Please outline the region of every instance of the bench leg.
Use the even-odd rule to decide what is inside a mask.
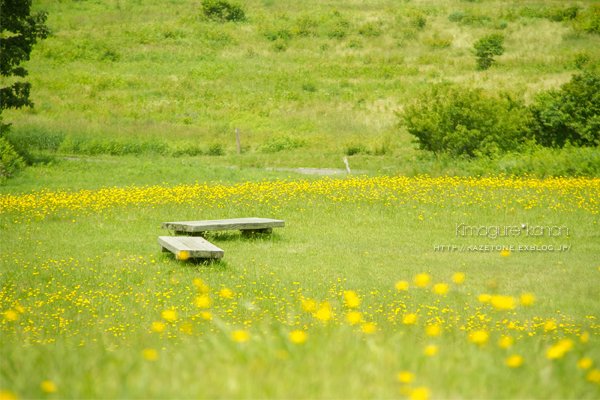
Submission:
[[[272,228],[266,228],[264,229],[245,230],[241,230],[242,234],[246,236],[248,236],[259,233],[264,234],[271,234],[272,232]]]
[[[205,238],[206,234],[206,232],[193,232],[179,231],[175,231],[174,234],[177,235],[184,236],[201,237]]]

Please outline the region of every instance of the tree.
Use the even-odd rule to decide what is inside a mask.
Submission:
[[[0,0],[0,10],[1,16],[0,29],[1,33],[0,40],[1,55],[0,62],[0,72],[3,77],[15,76],[24,77],[29,73],[21,66],[22,62],[29,60],[31,51],[37,40],[46,38],[49,34],[49,29],[44,25],[48,15],[44,11],[32,14],[30,9],[32,0]],[[11,85],[0,89],[0,114],[6,108],[20,108],[24,106],[34,106],[29,97],[31,86],[30,82],[16,82]],[[8,126],[2,125],[3,130]]]
[[[499,56],[503,54],[505,49],[503,48],[504,36],[500,34],[490,34],[481,38],[474,44],[475,52],[477,59],[478,69],[485,70],[489,68],[494,61],[493,56]]]

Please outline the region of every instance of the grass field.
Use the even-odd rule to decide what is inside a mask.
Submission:
[[[284,398],[441,398],[597,398],[600,392],[599,302],[598,215],[600,196],[599,179],[457,178],[402,177],[394,174],[342,178],[305,179],[255,171],[196,166],[188,181],[161,182],[153,170],[138,173],[139,186],[102,187],[102,170],[71,176],[71,182],[47,190],[22,183],[22,190],[0,196],[2,240],[2,342],[1,385],[4,397],[35,398],[239,398],[275,397]],[[245,238],[236,232],[215,234],[208,238],[227,252],[222,262],[207,265],[178,261],[172,255],[160,253],[156,240],[163,221],[253,216],[284,218],[287,225],[268,236]],[[567,226],[570,235],[531,238],[524,233],[516,237],[456,236],[456,223],[470,225]],[[515,245],[515,251],[435,251],[434,245]],[[517,251],[521,246],[571,246],[568,251]],[[47,170],[46,180],[58,179],[64,171]],[[114,173],[130,168],[116,163]]]
[[[27,66],[35,108],[3,111],[4,122],[12,123],[9,139],[33,164],[0,185],[0,399],[117,398],[553,398],[600,398],[600,153],[597,148],[542,149],[532,146],[496,159],[456,159],[419,152],[395,113],[433,83],[451,83],[495,93],[506,90],[530,103],[539,91],[558,87],[581,69],[599,70],[600,36],[579,30],[580,20],[555,21],[553,12],[577,4],[583,14],[597,2],[531,1],[245,1],[246,21],[219,24],[202,16],[200,1],[168,0],[38,0],[33,8],[48,10],[52,37],[38,43]],[[161,229],[162,222],[251,216],[284,219],[287,225],[269,235],[243,236],[236,231],[209,235],[208,240],[225,250],[225,258],[213,264],[185,261],[160,251],[157,236],[172,234]],[[505,35],[505,52],[488,71],[477,71],[471,48],[479,36],[499,32]],[[369,170],[365,174],[307,177],[280,167],[344,168],[345,154],[353,170]],[[237,155],[234,128],[241,130],[242,153]]]

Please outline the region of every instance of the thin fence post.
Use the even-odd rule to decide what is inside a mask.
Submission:
[[[240,138],[239,129],[237,126],[235,129],[236,134],[237,148],[237,153],[238,155],[241,154],[241,145]]]

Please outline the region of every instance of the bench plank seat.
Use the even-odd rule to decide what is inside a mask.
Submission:
[[[183,251],[188,253],[189,258],[198,258],[219,259],[224,256],[224,251],[201,237],[186,237],[158,236],[158,242],[161,246],[163,252],[170,251],[176,255],[178,255]]]
[[[240,218],[236,219],[223,219],[215,220],[193,221],[169,222],[162,223],[162,228],[175,231],[175,233],[186,234],[212,231],[231,230],[252,231],[256,232],[271,233],[272,228],[281,227],[285,227],[285,222],[280,220],[261,218]]]

